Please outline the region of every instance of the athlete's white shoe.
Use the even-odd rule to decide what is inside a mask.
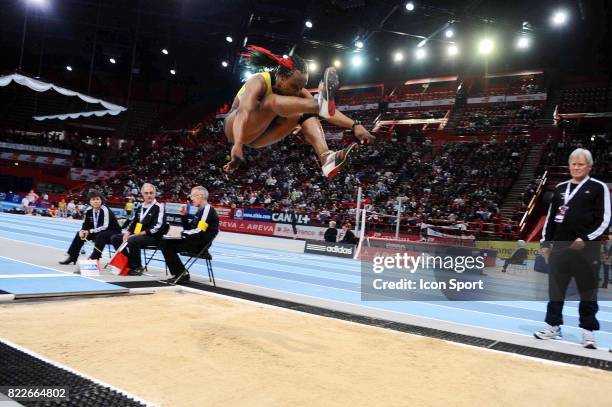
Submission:
[[[594,336],[593,331],[591,331],[583,329],[582,341],[582,345],[584,348],[591,349],[597,349],[597,345]]]
[[[335,93],[339,85],[339,80],[335,68],[329,66],[325,71],[318,88],[319,92],[318,94],[319,116],[323,118],[328,119],[335,115],[336,108],[334,99]]]
[[[329,153],[322,167],[323,174],[327,177],[331,178],[338,174],[343,166],[349,162],[351,157],[351,153],[358,147],[358,143],[351,143],[350,145],[343,149],[335,152]]]
[[[562,334],[560,326],[552,326],[548,325],[545,329],[538,331],[534,332],[534,336],[538,339],[548,340],[549,339],[562,339]]]

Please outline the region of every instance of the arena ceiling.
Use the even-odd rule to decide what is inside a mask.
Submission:
[[[134,80],[149,82],[160,80],[176,81],[203,89],[201,94],[225,97],[234,91],[244,72],[238,64],[238,55],[245,42],[265,46],[280,54],[293,51],[324,66],[339,58],[346,62],[342,75],[344,83],[401,79],[486,69],[490,71],[561,66],[569,70],[603,70],[610,65],[610,2],[606,0],[571,1],[543,0],[517,0],[509,1],[475,0],[460,1],[448,0],[415,1],[415,10],[407,11],[405,1],[379,0],[327,0],[319,1],[235,0],[214,1],[204,0],[4,0],[0,12],[0,41],[3,51],[0,67],[2,74],[14,71],[19,65],[26,6],[29,2],[22,71],[62,83],[70,82],[82,91],[93,65],[92,75],[100,79],[129,80],[131,66]],[[412,54],[418,43],[452,20],[455,38],[463,52],[454,63],[441,57],[447,41],[442,32],[431,38],[426,47],[429,53],[427,60],[416,61]],[[474,54],[475,41],[484,35],[493,36],[499,45],[497,55],[484,62]],[[529,33],[534,38],[532,50],[518,54],[512,46],[525,21],[529,23]],[[562,29],[550,27],[550,14],[560,6],[571,14],[567,26]],[[349,69],[348,62],[358,40],[365,42],[361,54],[366,62],[360,69]],[[401,64],[392,63],[392,54],[398,50],[405,52],[406,60]],[[313,72],[311,83],[318,81],[318,74]],[[312,20],[312,29],[305,26],[305,20]],[[222,60],[229,62],[226,69],[221,64]],[[73,67],[71,72],[65,70],[66,65]],[[95,59],[91,62],[95,42]],[[226,42],[227,35],[234,40]]]

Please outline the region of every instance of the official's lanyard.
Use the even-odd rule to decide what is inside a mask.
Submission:
[[[93,217],[94,229],[96,229],[98,224],[99,215],[100,211],[95,209],[93,209]]]
[[[146,213],[145,211],[143,215],[144,205],[141,207],[140,216],[140,221],[141,223],[148,213],[152,207],[156,204],[156,200],[154,200],[151,205],[147,208]]]
[[[568,206],[567,205],[571,199],[575,196],[579,189],[588,181],[590,177],[588,175],[584,180],[577,185],[571,194],[570,193],[570,187],[571,181],[567,183],[566,191],[564,197],[564,205]]]

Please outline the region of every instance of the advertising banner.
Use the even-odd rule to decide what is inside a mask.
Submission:
[[[222,231],[238,233],[246,233],[253,234],[270,236],[274,235],[275,227],[272,223],[256,222],[240,220],[232,220],[220,218],[219,222],[220,228]]]
[[[337,257],[349,258],[353,258],[355,249],[354,245],[340,243],[336,243],[316,241],[308,240],[305,245],[304,250],[305,254],[306,253],[318,254]]]

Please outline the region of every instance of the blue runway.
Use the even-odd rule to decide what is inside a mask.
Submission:
[[[241,245],[215,242],[212,247],[213,265],[217,279],[342,303],[368,307],[374,309],[476,327],[528,336],[543,326],[546,303],[531,301],[361,301],[361,288],[360,263],[354,260],[260,248]],[[0,214],[0,237],[66,250],[79,225],[46,218]],[[8,292],[12,290],[22,290],[27,278],[2,278],[2,275],[51,274],[53,270],[21,265],[0,257],[0,290]],[[596,338],[601,348],[612,348],[612,301],[601,301],[598,316],[601,326]],[[74,289],[81,284],[86,285],[99,282],[79,277],[31,278],[28,284],[40,286],[39,290],[58,290],[60,284]],[[564,340],[576,343],[580,343],[581,331],[578,327],[578,317],[577,302],[566,302],[565,311]],[[206,265],[198,263],[192,268],[192,273],[207,276]],[[163,268],[163,263],[153,261],[153,265]],[[105,286],[118,287],[100,281]]]

